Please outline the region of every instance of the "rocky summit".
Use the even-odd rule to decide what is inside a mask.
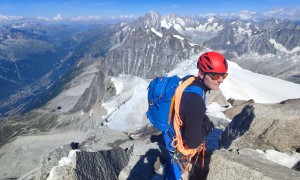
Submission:
[[[300,134],[298,130],[300,127],[299,119],[300,121],[300,113],[297,107],[300,103],[299,98],[294,100],[287,100],[280,103],[271,105],[267,104],[259,104],[249,105],[245,106],[241,113],[234,117],[232,121],[225,130],[221,137],[221,147],[228,149],[236,149],[247,148],[267,150],[268,149],[274,149],[283,152],[300,152]]]
[[[208,175],[208,179],[233,178],[243,177],[246,179],[297,179],[300,177],[300,173],[292,169],[280,166],[269,161],[263,161],[256,149],[265,150],[273,149],[281,152],[285,152],[291,154],[299,152],[300,143],[300,134],[298,130],[300,125],[299,120],[300,115],[297,107],[300,103],[300,99],[293,99],[281,102],[277,104],[256,104],[252,102],[252,104],[245,104],[241,112],[235,116],[230,124],[225,129],[221,136],[220,145],[224,149],[216,151],[211,158],[210,168],[210,172]]]
[[[272,179],[276,180],[283,179],[298,179],[300,176],[300,172],[291,168],[283,166],[270,160],[266,160],[257,149],[264,151],[266,150],[275,149],[279,152],[292,153],[299,152],[299,133],[297,130],[299,117],[296,107],[300,102],[299,98],[294,100],[289,100],[276,104],[257,104],[253,102],[229,101],[231,106],[228,110],[244,105],[243,109],[235,114],[233,119],[221,133],[221,138],[219,143],[220,128],[225,125],[222,123],[223,119],[213,119],[217,129],[210,134],[207,141],[207,151],[205,157],[205,174],[201,174],[201,160],[196,164],[191,179],[198,179],[202,177],[213,180],[222,179]],[[150,125],[147,125],[135,131],[127,132],[127,137],[125,134],[116,136],[115,132],[110,130],[105,126],[103,126],[101,132],[94,132],[79,142],[75,150],[72,150],[70,145],[66,145],[51,152],[43,158],[42,164],[39,168],[24,175],[21,179],[114,179],[159,179],[163,179],[165,175],[164,168],[164,164],[166,156],[166,152],[159,132]],[[216,96],[219,92],[215,92],[208,96],[210,100],[219,102],[220,96]],[[217,143],[220,147],[211,148],[213,143]],[[284,108],[284,114],[281,113]],[[289,129],[289,133],[285,132]]]

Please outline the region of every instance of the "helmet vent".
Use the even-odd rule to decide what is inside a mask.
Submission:
[[[209,69],[212,70],[214,69],[210,66],[211,65],[206,64]]]
[[[209,63],[211,63],[210,58],[206,56],[204,56]]]
[[[200,63],[201,68],[200,69],[204,70],[206,68],[201,64]]]

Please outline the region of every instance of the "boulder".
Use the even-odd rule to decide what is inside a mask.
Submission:
[[[210,92],[206,93],[206,103],[207,105],[213,102],[217,102],[220,106],[225,107],[230,105],[227,101],[225,96],[223,94],[221,90],[220,89],[218,90],[211,90]]]
[[[43,156],[41,165],[36,174],[36,175],[35,179],[38,180],[43,179],[47,179],[47,178],[49,175],[52,168],[52,167],[57,166],[60,159],[64,157],[68,156],[68,154],[71,149],[72,148],[68,145],[63,145],[65,146],[56,149],[48,154],[44,156]]]
[[[121,170],[128,164],[129,158],[129,151],[121,148],[116,148],[114,149],[95,152],[77,152],[76,155],[76,172],[78,179],[78,180],[93,179],[104,179],[102,180],[118,179],[118,176]]]
[[[243,101],[245,100],[237,100],[229,99],[228,101],[232,106],[232,107],[227,109],[223,112],[227,118],[232,119],[238,114],[241,113],[241,112],[246,105],[250,105],[255,103],[254,102],[253,100]]]
[[[271,180],[298,180],[300,176],[300,172],[291,169],[274,163],[270,161],[265,160],[256,156],[252,156],[230,152],[224,149],[215,151],[211,157],[209,168],[209,172],[206,180],[232,179],[236,179],[241,180],[245,179],[250,180],[262,179],[266,180],[270,179]]]
[[[262,104],[246,105],[241,113],[235,116],[232,121],[221,135],[221,139],[220,146],[229,149],[235,149],[248,148],[265,150],[272,149],[276,149],[277,151],[284,152],[299,151],[300,145],[300,135],[299,131],[300,127],[300,113],[299,109],[300,103],[300,99],[294,99],[285,101],[275,104]]]
[[[53,167],[49,176],[47,179],[48,180],[77,180],[77,177],[75,169],[73,167],[66,165],[64,166],[57,166]]]
[[[300,171],[300,161],[299,161],[291,168],[298,171]]]

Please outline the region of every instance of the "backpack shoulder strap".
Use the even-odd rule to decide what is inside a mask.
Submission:
[[[205,101],[205,95],[204,91],[201,87],[197,86],[189,86],[185,87],[183,92],[193,92],[199,94]],[[184,76],[182,79],[181,77],[181,81],[183,81],[183,82],[192,77],[192,81],[188,83],[190,84],[187,85],[190,85],[196,78],[192,75],[188,75]]]
[[[196,88],[189,88],[188,85],[190,85],[195,79],[195,77],[191,75],[187,75],[184,77],[180,79],[183,81],[177,88],[173,97],[172,98],[171,102],[169,115],[168,120],[168,125],[172,124],[171,123],[171,120],[173,116],[174,110],[175,104],[175,100],[180,102],[181,100],[181,96],[183,92],[195,92],[202,96],[203,92],[200,92],[201,90],[202,89],[196,86],[192,86]],[[176,94],[179,95],[180,93],[180,97],[178,96],[176,96]],[[180,99],[177,98],[179,97]]]
[[[205,102],[205,94],[203,89],[198,86],[189,86],[185,88],[183,92],[192,92],[196,93],[200,95]]]

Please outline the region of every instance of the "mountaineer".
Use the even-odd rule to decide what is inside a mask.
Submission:
[[[187,76],[181,79],[177,76],[169,77],[157,77],[149,84],[148,99],[149,107],[147,115],[153,125],[163,132],[164,140],[166,147],[169,151],[166,164],[166,179],[169,180],[187,179],[191,169],[191,158],[197,154],[197,160],[201,151],[204,158],[205,146],[205,138],[214,128],[213,124],[205,114],[206,110],[205,101],[205,94],[211,90],[218,90],[220,85],[227,76],[228,65],[224,56],[217,52],[212,51],[204,53],[199,57],[197,62],[198,76]],[[202,164],[204,167],[204,159]]]

